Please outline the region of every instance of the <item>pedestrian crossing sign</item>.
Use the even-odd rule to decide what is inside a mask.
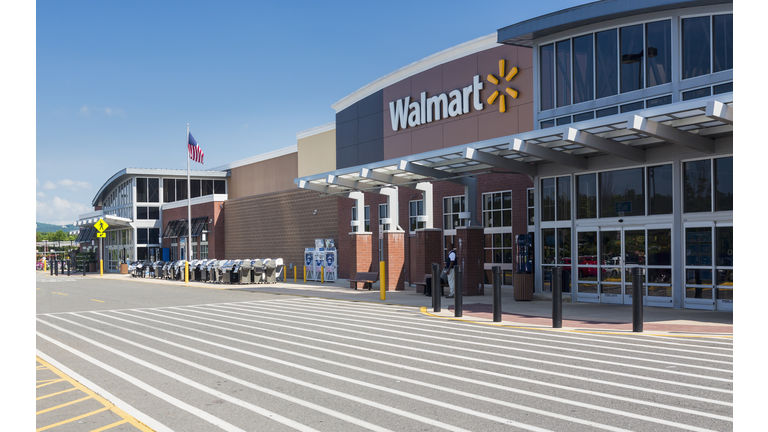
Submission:
[[[93,226],[100,232],[98,233],[102,233],[110,226],[105,222],[102,220],[104,219],[99,219],[99,221]],[[99,235],[98,237],[105,237],[100,235]]]

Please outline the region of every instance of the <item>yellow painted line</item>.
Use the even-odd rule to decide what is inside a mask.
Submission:
[[[85,416],[109,409],[110,410],[141,431],[146,432],[155,432],[155,431],[137,420],[107,400],[65,374],[50,364],[46,362],[39,357],[37,357],[37,361],[46,366],[57,375],[68,381],[76,388],[82,391],[105,406],[104,408],[86,415]],[[59,423],[61,424],[82,418],[82,416]],[[59,424],[46,427],[43,429],[37,429],[38,432],[58,425]]]
[[[101,302],[103,303],[104,301],[93,299],[91,299],[92,301]]]
[[[62,379],[48,379],[44,380],[40,380],[36,381],[37,384],[42,383],[58,381],[62,381]]]
[[[45,384],[43,384],[36,386],[36,388],[40,388],[51,384],[63,381],[66,381],[63,379],[55,379],[57,380],[52,380],[52,381]]]
[[[36,401],[42,400],[43,399],[61,394],[72,391],[76,390],[80,390],[78,388],[74,387],[71,388],[66,390],[65,390],[57,392],[43,396],[36,398]]]
[[[65,424],[96,414],[105,411],[109,409],[109,407],[103,407],[103,408],[75,417],[50,425],[40,428],[36,429],[37,432],[43,431],[49,429]]]
[[[40,290],[40,288],[36,288],[36,290]]]
[[[39,370],[48,369],[44,366],[38,366],[37,365],[36,370]]]
[[[99,432],[104,431],[113,427],[115,427],[128,422],[126,421],[128,420],[121,420],[106,426],[90,431],[91,432]]]
[[[519,329],[546,331],[572,333],[597,334],[632,336],[657,336],[668,337],[691,338],[720,338],[733,339],[733,336],[723,335],[681,335],[659,334],[624,332],[598,331],[575,330],[534,327],[517,326],[492,322],[473,321],[460,318],[453,318],[436,315],[427,312],[427,307],[421,307],[421,313],[428,316],[445,319],[477,324]]]
[[[52,292],[52,293],[60,295],[62,295],[66,296],[67,294],[62,293]]]
[[[63,407],[77,403],[81,401],[87,400],[92,398],[90,396],[86,396],[86,397],[72,401],[53,407],[39,411],[36,412],[36,416],[37,415],[55,410]]]

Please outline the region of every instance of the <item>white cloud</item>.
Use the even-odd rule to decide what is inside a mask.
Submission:
[[[54,197],[49,201],[36,201],[36,220],[42,222],[54,221],[50,223],[66,225],[73,223],[80,215],[92,211],[92,208],[81,203],[77,202],[71,202],[65,199],[58,197]]]
[[[117,115],[121,117],[125,117],[125,111],[121,109],[117,108],[118,109],[106,108],[102,108],[103,111],[109,116]]]
[[[41,192],[37,192],[36,195],[38,197],[42,198],[46,196],[45,193]]]
[[[58,180],[58,184],[63,187],[68,188],[73,191],[77,192],[81,189],[91,189],[91,184],[87,182],[80,181],[76,181],[69,179]]]
[[[81,115],[87,117],[89,116],[89,109],[88,107],[84,105],[80,110],[79,113]]]
[[[44,183],[43,188],[46,189],[50,190],[51,189],[55,189],[56,187],[56,185],[52,182],[49,180]]]

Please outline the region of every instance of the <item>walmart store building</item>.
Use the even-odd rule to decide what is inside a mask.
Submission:
[[[333,104],[337,121],[298,133],[296,145],[193,174],[193,256],[225,259],[279,257],[301,266],[304,247],[313,247],[315,238],[334,238],[339,249],[340,278],[375,269],[379,260],[387,261],[387,289],[403,289],[423,280],[432,262],[441,262],[448,242],[457,244],[466,295],[483,294],[492,266],[501,266],[504,285],[515,285],[514,271],[521,267],[533,270],[536,295],[544,298],[551,291],[549,271],[560,266],[564,276],[564,291],[576,302],[631,303],[631,268],[642,268],[647,306],[733,310],[733,3],[718,1],[612,1],[587,4],[504,27],[491,35],[445,50],[384,76]],[[109,215],[121,231],[111,249],[123,250],[125,259],[148,259],[166,252],[180,258],[186,223],[186,191],[171,170],[125,169],[106,182],[93,201],[94,211],[77,221],[86,231],[101,215]],[[108,198],[122,187],[128,196],[117,209]],[[530,254],[522,254],[515,241],[531,240]],[[157,191],[143,192],[145,185],[156,185]]]

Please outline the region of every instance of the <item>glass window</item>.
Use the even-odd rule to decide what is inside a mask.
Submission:
[[[153,219],[155,220],[160,218],[160,211],[159,207],[148,207],[148,219]]]
[[[179,200],[183,200],[187,199],[187,183],[186,179],[177,179],[176,182],[176,199]]]
[[[611,107],[603,109],[597,110],[596,113],[597,118],[599,118],[618,114],[618,106],[613,106],[615,107]]]
[[[571,199],[570,180],[570,176],[557,177],[557,220],[571,220]]]
[[[390,230],[390,224],[384,224],[382,220],[382,219],[387,218],[389,218],[388,204],[380,204],[378,205],[379,213],[379,225],[383,225],[383,229],[386,231]]]
[[[456,196],[454,197],[445,197],[444,202],[443,223],[444,221],[443,229],[455,229],[460,226],[465,226],[467,219],[459,219],[459,213],[465,211],[465,196]]]
[[[578,122],[592,119],[594,118],[594,114],[593,110],[588,112],[581,113],[573,115],[574,122]]]
[[[672,100],[671,95],[668,95],[660,97],[646,100],[646,108],[650,108],[663,105],[671,104]]]
[[[600,206],[600,217],[617,217],[643,215],[645,214],[644,201],[644,193],[643,168],[604,172],[599,174]]]
[[[550,128],[555,126],[555,120],[553,119],[549,119],[551,120],[548,120],[540,122],[540,128],[543,129]]]
[[[566,40],[557,43],[556,50],[557,50],[556,65],[556,75],[557,107],[567,106],[571,104],[571,85],[570,62],[570,55],[571,51],[570,44],[570,40]]]
[[[550,44],[540,48],[540,54],[541,102],[540,110],[543,111],[554,108],[554,63],[555,57],[554,48],[554,44]]]
[[[704,212],[711,211],[711,160],[703,160],[699,161],[687,162],[683,163],[684,177],[684,212]]]
[[[159,202],[159,178],[150,178],[147,180],[148,184],[148,202],[155,203]]]
[[[635,102],[627,104],[621,105],[620,109],[622,113],[624,113],[643,109],[644,107],[644,101],[637,101],[639,102]]]
[[[159,235],[160,237],[160,232],[159,228],[150,228],[149,231],[149,235],[147,243],[154,244],[159,244],[160,242]]]
[[[415,201],[409,201],[409,219],[410,231],[414,231],[425,227],[425,222],[417,222],[417,216],[424,215],[424,200],[417,200]]]
[[[666,214],[670,214],[673,212],[672,189],[672,164],[653,167],[648,167],[648,184],[649,206],[649,215]]]
[[[202,192],[203,196],[205,196],[213,194],[213,180],[202,180]]]
[[[596,98],[601,98],[618,94],[618,59],[617,30],[614,29],[596,33],[595,39],[596,51]]]
[[[594,99],[593,82],[594,78],[593,67],[593,34],[578,37],[573,39],[573,104],[588,101]]]
[[[733,92],[733,82],[729,82],[729,83],[722,84],[713,86],[713,94],[716,94],[715,95],[729,92]]]
[[[527,198],[528,220],[528,225],[534,225],[535,221],[535,208],[534,210],[535,198],[534,191],[531,187],[531,189],[527,189]]]
[[[727,158],[723,158],[715,159],[715,210],[720,211],[733,210],[733,157],[729,157]]]
[[[194,179],[190,180],[190,192],[191,192],[190,196],[191,198],[195,198],[201,196],[201,181],[198,179]]]
[[[483,219],[484,227],[489,228],[508,227],[512,227],[511,192],[496,192],[483,194]]]
[[[704,75],[710,73],[710,17],[701,17],[682,19],[683,72],[683,79]]]
[[[558,126],[560,125],[564,125],[572,123],[571,122],[571,117],[569,116],[564,116],[566,117],[561,117],[557,119],[556,120]]]
[[[175,179],[163,179],[163,203],[175,202]]]
[[[711,94],[711,88],[709,87],[702,88],[685,92],[682,93],[682,97],[683,101],[710,96]]]
[[[354,205],[351,209],[351,221],[355,221],[357,218],[357,207],[355,206]],[[358,226],[354,225],[352,225],[352,232],[357,232],[358,230]]]
[[[657,22],[646,24],[646,37],[647,87],[650,87],[671,82],[671,21],[668,20]]]
[[[370,206],[366,205],[368,206],[364,206],[364,228],[366,232],[371,232],[370,221]]]
[[[557,228],[557,259],[559,264],[571,264],[571,228]]]
[[[541,221],[555,221],[555,178],[541,179]]]
[[[686,249],[685,254],[687,266],[712,266],[712,233],[710,227],[701,227],[699,228],[686,228]]]
[[[621,28],[621,92],[625,93],[643,88],[643,25],[632,26]]]
[[[137,231],[137,244],[147,244],[148,242],[148,229],[144,228],[138,228]]]
[[[138,208],[137,206],[137,219],[148,219],[148,208],[143,206],[139,206]]]
[[[147,202],[147,178],[136,178],[137,203],[138,202]]]
[[[713,16],[713,62],[714,72],[733,69],[733,14],[721,15]]]
[[[555,264],[556,260],[555,247],[555,229],[554,228],[550,229],[541,229],[542,237],[542,243],[543,247],[542,252],[542,264]]]
[[[577,214],[577,219],[593,218],[597,218],[597,191],[596,174],[590,174],[578,175],[576,178],[576,185],[578,197]]]
[[[226,194],[226,187],[225,180],[214,180],[214,194]]]
[[[729,267],[733,266],[733,252],[734,248],[733,235],[733,227],[716,227],[716,266],[722,266]]]

